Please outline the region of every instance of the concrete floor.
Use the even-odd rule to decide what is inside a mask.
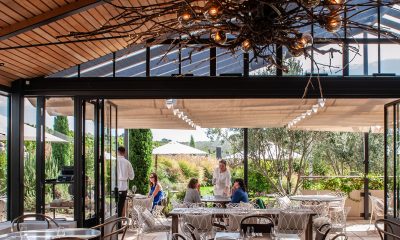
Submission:
[[[380,237],[373,224],[370,225],[368,220],[348,220],[347,229],[346,227],[348,238],[350,240],[380,240]],[[150,233],[140,236],[139,240],[167,240],[167,235],[164,231],[164,233]],[[127,240],[132,240],[136,239],[136,232],[130,231],[129,230],[125,238]]]

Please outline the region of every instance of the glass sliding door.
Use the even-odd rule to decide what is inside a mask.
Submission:
[[[104,123],[103,118],[104,114],[103,113],[104,101],[99,99],[90,99],[88,100],[83,100],[82,105],[83,112],[82,141],[82,147],[83,153],[82,157],[84,174],[83,179],[83,189],[84,219],[84,226],[89,227],[96,225],[103,221],[103,215],[101,211],[103,204],[102,192],[104,179],[101,171],[104,157],[103,151],[104,147],[104,133],[103,129]]]
[[[104,143],[104,156],[105,154],[104,161],[105,161],[104,168],[104,174],[105,178],[104,187],[105,200],[104,204],[105,214],[105,219],[115,216],[117,212],[116,206],[117,182],[117,171],[116,173],[118,139],[117,128],[117,107],[111,101],[107,101],[105,105]]]
[[[384,162],[385,170],[385,218],[393,218],[400,219],[400,203],[399,199],[400,195],[399,191],[400,187],[400,101],[396,101],[385,105],[385,112],[384,110],[385,118],[385,164]]]

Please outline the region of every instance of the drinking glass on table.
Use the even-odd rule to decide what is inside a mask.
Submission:
[[[65,234],[65,230],[64,227],[58,227],[57,232],[57,236],[59,237],[67,235]]]
[[[25,231],[29,230],[28,229],[26,225],[22,225],[19,227],[20,231],[20,239],[23,240],[27,239],[27,237]]]
[[[276,229],[277,231],[276,227],[273,226],[271,229],[271,238],[272,240],[276,239]]]

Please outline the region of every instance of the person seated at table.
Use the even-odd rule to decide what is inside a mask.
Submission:
[[[192,178],[189,182],[187,188],[184,200],[185,203],[199,203],[201,202],[200,191],[200,185],[197,178]]]
[[[153,210],[156,205],[161,205],[161,201],[162,201],[164,195],[163,194],[162,187],[158,181],[158,179],[157,174],[153,172],[154,173],[151,173],[149,177],[150,183],[150,190],[148,194],[148,198],[153,197],[153,204],[152,208]]]
[[[243,179],[236,179],[234,182],[233,187],[234,191],[232,196],[231,199],[231,203],[238,203],[243,202],[247,203],[248,201],[248,195],[246,191],[245,185]]]

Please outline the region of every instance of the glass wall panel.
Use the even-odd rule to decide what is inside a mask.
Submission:
[[[400,45],[398,44],[381,44],[381,72],[384,73],[394,73],[398,75],[400,75],[400,67],[399,69],[400,63]]]
[[[209,48],[207,48],[201,51],[195,51],[194,52],[192,48],[186,48],[182,49],[182,74],[192,74],[195,76],[209,76],[210,74],[210,52]]]
[[[73,220],[74,192],[73,184],[74,150],[73,146],[74,134],[74,102],[72,98],[46,98],[46,123],[45,162],[45,211],[48,216],[59,219]]]
[[[316,45],[314,46],[318,49],[314,51],[313,61],[314,67],[314,73],[326,73],[329,75],[342,75],[342,46],[340,46],[336,44],[329,44],[325,45]]]
[[[169,49],[172,47],[169,45],[157,45],[151,47],[150,56],[151,54],[150,69],[150,76],[170,76],[174,74],[179,74],[179,51],[177,48]]]
[[[118,51],[116,54],[116,77],[142,77],[146,76],[146,49],[144,46],[143,48],[126,51]],[[112,77],[112,72],[107,76]]]
[[[0,95],[0,153],[0,222],[3,222],[7,220],[7,170],[8,166],[7,159],[7,150],[8,146],[7,142],[8,132],[8,122],[9,118],[8,113],[8,97]]]
[[[386,108],[386,119],[385,128],[386,146],[386,150],[385,154],[386,154],[385,162],[386,170],[385,168],[386,190],[386,197],[385,199],[387,208],[392,210],[387,212],[387,215],[394,216],[394,210],[395,212],[394,206],[396,193],[395,188],[395,178],[394,180],[395,172],[395,157],[394,144],[395,136],[394,113],[395,105],[391,105]]]
[[[217,75],[230,73],[239,74],[243,74],[243,53],[242,51],[238,51],[233,54],[232,52],[226,49],[218,48],[217,49]]]
[[[109,54],[105,56],[82,64],[80,70],[80,76],[83,77],[108,77],[112,76],[113,67],[112,54]]]
[[[310,57],[305,57],[304,55],[296,57],[293,57],[290,53],[286,47],[284,47],[283,50],[284,59],[285,64],[288,68],[288,72],[283,72],[283,75],[303,75],[311,72],[311,61]]]
[[[24,101],[24,214],[36,212],[36,114],[36,98],[25,98]]]

